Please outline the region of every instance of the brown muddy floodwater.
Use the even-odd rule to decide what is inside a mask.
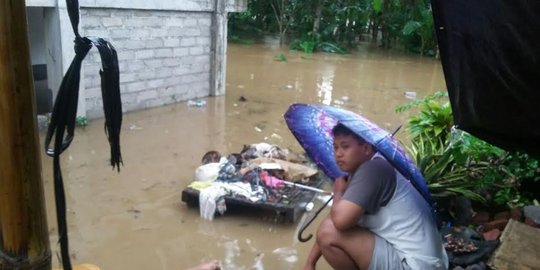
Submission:
[[[243,144],[267,141],[300,152],[300,147],[288,130],[282,116],[290,104],[298,102],[331,104],[357,111],[390,131],[405,122],[407,114],[395,114],[394,107],[410,101],[404,92],[415,92],[419,98],[445,88],[440,62],[434,59],[367,49],[345,56],[321,53],[310,55],[280,49],[270,45],[232,45],[228,47],[227,96],[207,98],[205,107],[189,107],[185,102],[159,108],[124,114],[121,142],[124,165],[119,174],[108,166],[109,150],[103,127],[103,119],[91,121],[87,127],[77,129],[75,138],[71,146],[62,156],[62,162],[67,200],[70,248],[73,264],[92,263],[104,269],[184,269],[212,259],[220,260],[224,269],[301,269],[313,242],[299,243],[296,234],[305,216],[295,225],[278,220],[275,213],[228,213],[211,221],[200,220],[198,209],[188,208],[181,200],[181,191],[190,183],[194,171],[205,151],[216,150],[226,154],[240,151]],[[52,173],[52,159],[42,155],[48,218],[53,253],[58,251],[54,208]],[[280,52],[289,58],[285,63],[274,60]],[[322,259],[318,269],[331,269]],[[322,216],[305,232],[312,233]],[[239,96],[246,97],[246,102],[239,102]],[[54,254],[53,267],[59,266]]]

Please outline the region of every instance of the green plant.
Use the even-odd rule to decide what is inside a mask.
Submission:
[[[282,62],[286,62],[288,61],[288,57],[285,54],[281,53],[275,57],[276,60]]]
[[[81,116],[77,116],[75,121],[77,126],[79,126],[83,127],[88,125],[88,121],[87,117]]]
[[[471,199],[483,202],[486,200],[478,193],[474,191],[475,182],[471,181],[472,175],[477,174],[477,171],[483,169],[479,166],[474,166],[468,167],[460,166],[456,166],[454,153],[455,149],[451,148],[447,148],[445,143],[442,138],[434,139],[425,133],[421,133],[412,140],[412,144],[407,149],[415,161],[419,169],[423,174],[432,195],[440,198],[449,196],[464,195]]]
[[[396,112],[402,112],[416,106],[420,111],[409,118],[407,128],[412,136],[411,145],[407,148],[420,170],[423,174],[434,197],[452,196],[462,194],[474,200],[480,201],[492,206],[521,206],[532,201],[538,195],[522,189],[523,183],[540,183],[540,162],[523,153],[505,151],[465,132],[452,129],[453,121],[452,113],[448,102],[440,101],[445,95],[439,93],[435,94],[396,108]]]

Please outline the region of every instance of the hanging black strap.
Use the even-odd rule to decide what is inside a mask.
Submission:
[[[63,269],[72,270],[69,253],[67,230],[65,194],[60,163],[60,154],[68,148],[73,139],[78,101],[81,65],[92,46],[96,46],[100,54],[102,62],[102,70],[100,71],[102,96],[105,119],[105,132],[109,141],[111,156],[110,160],[111,166],[119,171],[122,160],[120,149],[120,133],[122,118],[122,112],[119,82],[119,72],[117,55],[113,46],[102,38],[92,37],[81,37],[78,32],[79,14],[79,5],[77,0],[66,0],[69,15],[75,36],[74,44],[75,56],[61,83],[55,102],[45,141],[45,149],[48,155],[53,157],[54,187],[60,249]],[[52,150],[49,146],[54,136],[54,145]]]

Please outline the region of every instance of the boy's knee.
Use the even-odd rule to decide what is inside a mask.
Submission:
[[[317,231],[317,240],[316,240],[320,248],[324,249],[326,247],[330,246],[333,240],[334,241],[335,241],[337,234],[337,230],[330,219],[325,219],[320,225]]]

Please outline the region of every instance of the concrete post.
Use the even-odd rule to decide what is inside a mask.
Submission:
[[[53,91],[53,99],[55,99],[63,77],[69,68],[75,55],[74,49],[74,36],[66,5],[66,1],[62,0],[58,0],[56,8],[45,14],[46,27],[46,46],[49,52],[48,59],[48,65],[51,64],[56,71],[50,74],[50,86]],[[79,96],[77,111],[77,116],[86,116],[86,102],[85,79],[80,79]],[[84,74],[84,66],[81,70],[81,74]],[[85,32],[80,32],[83,37]]]
[[[211,68],[211,72],[210,77],[211,81],[210,88],[210,95],[213,96],[225,95],[226,67],[227,34],[227,16],[225,0],[215,0],[215,5],[212,17],[211,36],[212,41]]]
[[[13,0],[0,1],[0,141],[3,142],[0,152],[0,269],[51,269],[51,258],[45,208],[36,120],[35,116],[36,104],[34,96],[27,28],[25,1]]]

